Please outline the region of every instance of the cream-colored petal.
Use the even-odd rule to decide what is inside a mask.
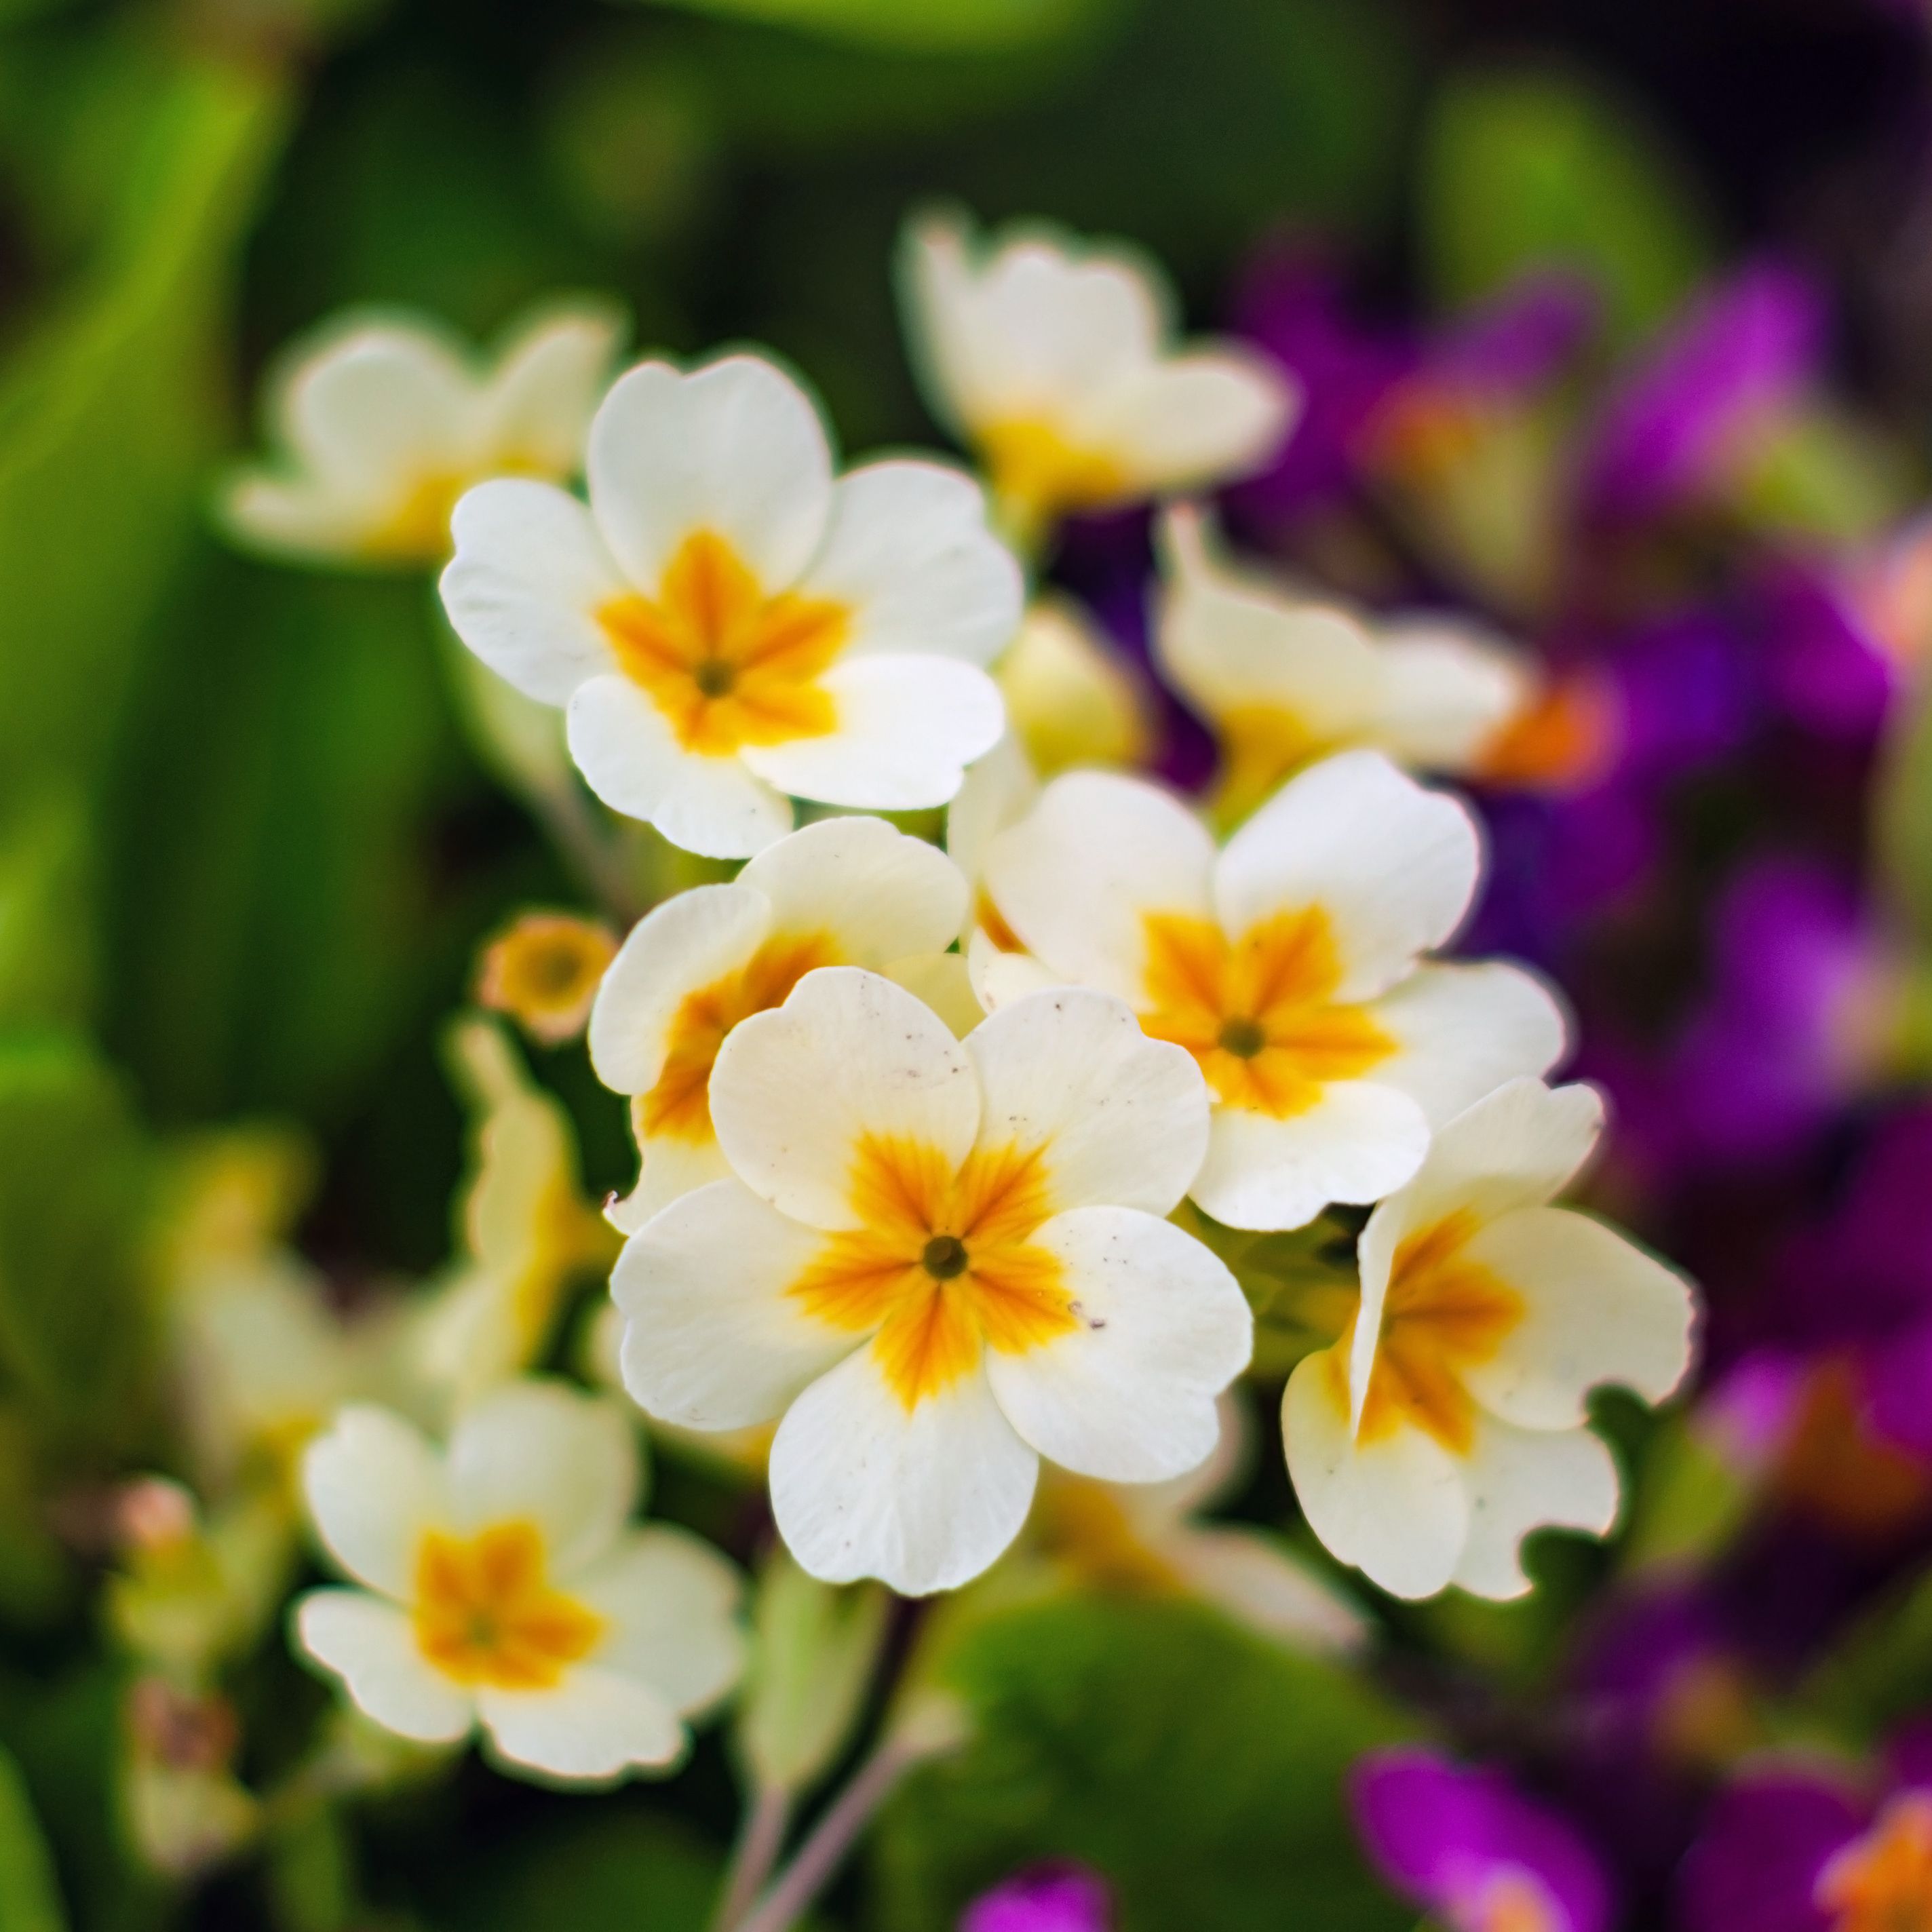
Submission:
[[[1195,1592],[1250,1628],[1300,1650],[1347,1655],[1364,1645],[1372,1627],[1361,1609],[1331,1581],[1297,1558],[1276,1535],[1246,1526],[1216,1526],[1178,1529],[1162,1546],[1161,1552]]]
[[[580,301],[546,307],[520,320],[501,350],[484,398],[489,437],[494,457],[514,469],[567,478],[581,467],[588,430],[627,327],[627,317],[616,303]]]
[[[420,1744],[448,1744],[464,1738],[473,1726],[476,1711],[471,1695],[429,1664],[416,1643],[408,1612],[357,1590],[328,1588],[308,1592],[296,1605],[293,1622],[296,1647],[340,1679],[356,1707],[382,1728]]]
[[[730,1175],[730,1167],[713,1136],[694,1140],[682,1136],[664,1134],[640,1138],[640,1168],[638,1180],[629,1195],[611,1197],[604,1204],[605,1219],[626,1236],[638,1234],[665,1207],[686,1194]]]
[[[986,1014],[976,995],[966,957],[956,951],[914,954],[888,963],[880,969],[886,977],[910,993],[938,1014],[956,1037],[962,1040],[980,1025]]]
[[[971,885],[977,888],[982,882],[986,853],[994,836],[1025,815],[1040,794],[1040,782],[1017,736],[1009,729],[989,752],[973,764],[947,810],[944,848]],[[970,907],[962,932],[970,931],[977,910]]]
[[[1568,1032],[1564,1011],[1553,992],[1538,976],[1505,962],[1423,965],[1372,1006],[1376,1027],[1397,1042],[1397,1052],[1374,1066],[1370,1078],[1407,1094],[1421,1106],[1432,1126],[1440,1126],[1514,1078],[1543,1075],[1564,1054]]]
[[[669,1525],[654,1525],[628,1532],[596,1567],[572,1582],[572,1594],[607,1624],[592,1661],[597,1667],[640,1679],[682,1717],[712,1706],[736,1682],[743,1668],[746,1646],[737,1615],[743,1587],[739,1572],[720,1553],[691,1532]]]
[[[688,1743],[684,1728],[666,1701],[647,1682],[615,1670],[580,1665],[570,1670],[554,1688],[518,1691],[486,1686],[476,1694],[477,1712],[488,1733],[491,1755],[506,1766],[538,1774],[548,1782],[604,1784],[636,1769],[663,1769],[680,1760]]]
[[[1560,1526],[1606,1535],[1615,1524],[1618,1509],[1618,1478],[1615,1462],[1606,1445],[1586,1429],[1526,1431],[1486,1417],[1480,1420],[1465,1472],[1470,1501],[1469,1535],[1453,1580],[1478,1596],[1504,1600],[1522,1596],[1532,1587],[1520,1564],[1523,1537],[1538,1528]]]
[[[1370,740],[1405,765],[1450,772],[1467,771],[1496,734],[1528,700],[1534,688],[1534,666],[1526,652],[1480,626],[1432,616],[1384,624],[1377,636],[1382,692],[1373,719]]]
[[[1298,388],[1280,366],[1234,342],[1193,345],[1129,376],[1088,420],[1102,447],[1112,452],[1147,490],[1165,492],[1214,487],[1251,474],[1270,461],[1285,441],[1300,407]]]
[[[358,1404],[340,1411],[328,1432],[310,1443],[302,1460],[304,1494],[316,1534],[332,1556],[348,1574],[383,1594],[406,1600],[412,1592],[417,1551],[424,1529],[447,1525],[452,1508],[441,1459],[418,1430],[389,1410]]]
[[[851,1197],[855,1164],[862,1140],[903,1138],[931,1149],[955,1169],[972,1146],[981,1114],[973,1064],[945,1024],[921,1002],[880,976],[850,968],[829,968],[806,974],[781,1007],[752,1016],[732,1032],[717,1058],[711,1084],[712,1116],[719,1142],[738,1176],[788,1216],[823,1229],[850,1229],[864,1224]]]

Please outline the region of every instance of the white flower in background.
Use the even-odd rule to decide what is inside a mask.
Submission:
[[[712,857],[748,856],[791,828],[790,795],[848,808],[890,811],[943,805],[1003,728],[1000,699],[986,670],[1018,624],[1022,591],[1018,565],[987,528],[980,486],[950,466],[904,459],[874,463],[836,477],[826,434],[810,398],[771,362],[737,354],[688,372],[650,362],[622,376],[599,406],[590,434],[587,505],[554,485],[510,478],[484,484],[461,500],[454,519],[457,555],[442,578],[444,601],[454,629],[481,659],[527,697],[565,708],[571,753],[594,791],[615,810],[651,822],[674,844]]]
[[[1602,1127],[1602,1102],[1592,1089],[1523,1078],[1503,1087],[1442,1128],[1420,1171],[1372,1214],[1359,1244],[1362,1293],[1359,1310],[1334,1346],[1304,1359],[1291,1377],[1282,1411],[1288,1466],[1308,1522],[1330,1550],[1394,1594],[1419,1599],[1454,1583],[1486,1598],[1510,1598],[1530,1588],[1518,1561],[1521,1539],[1542,1525],[1607,1532],[1618,1510],[1618,1474],[1609,1450],[1585,1426],[1586,1394],[1598,1384],[1621,1384],[1655,1402],[1677,1388],[1690,1362],[1694,1300],[1688,1282],[1607,1227],[1582,1214],[1548,1205],[1586,1161]]]
[[[626,1387],[650,1416],[694,1427],[730,1430],[782,1415],[770,1454],[770,1486],[777,1526],[801,1566],[827,1582],[874,1576],[907,1595],[955,1587],[986,1569],[1019,1532],[1032,1500],[1040,1457],[1108,1480],[1159,1481],[1198,1466],[1217,1440],[1215,1400],[1249,1360],[1252,1324],[1240,1290],[1216,1256],[1169,1222],[1206,1143],[1206,1092],[1186,1054],[1144,1036],[1118,1001],[1072,988],[1017,1004],[958,1042],[929,1010],[884,977],[847,968],[808,974],[782,1007],[744,1022],[720,1052],[710,1085],[712,1119],[734,1174],[674,1202],[627,1245],[612,1278],[627,1324],[622,1358]]]
[[[609,1229],[582,1197],[573,1127],[561,1103],[534,1083],[500,1028],[486,1020],[462,1022],[452,1034],[452,1057],[476,1109],[475,1166],[460,1209],[464,1258],[416,1314],[418,1363],[430,1384],[458,1403],[539,1359],[572,1283],[612,1259],[615,1246]]]
[[[716,1702],[742,1667],[736,1573],[710,1546],[680,1528],[629,1524],[641,1484],[635,1433],[616,1405],[550,1382],[503,1384],[463,1414],[442,1454],[400,1417],[379,1408],[350,1408],[309,1450],[304,1469],[307,1501],[320,1541],[360,1588],[323,1588],[301,1598],[295,1616],[299,1647],[344,1682],[356,1704],[380,1726],[421,1743],[454,1743],[482,1724],[500,1761],[557,1780],[611,1780],[636,1767],[667,1768],[682,1756],[688,1740],[683,1720]]]
[[[1143,755],[1150,735],[1145,698],[1120,654],[1084,610],[1070,598],[1055,594],[1040,597],[1029,607],[1016,637],[994,668],[1005,702],[1010,727],[1036,772],[1046,777],[1076,766],[1131,766]]]
[[[911,980],[921,994],[938,964],[956,935],[964,919],[968,892],[958,868],[942,853],[875,818],[838,818],[813,824],[766,848],[730,883],[696,886],[664,902],[634,928],[604,978],[592,1012],[588,1039],[592,1065],[607,1086],[632,1097],[632,1124],[644,1162],[637,1190],[608,1211],[617,1226],[633,1233],[668,1202],[731,1172],[715,1134],[708,1097],[713,1065],[728,1036],[749,1016],[782,1004],[806,972],[828,965],[858,965]]]
[[[626,328],[622,314],[605,303],[584,302],[544,307],[511,327],[493,356],[484,358],[430,319],[357,314],[340,318],[292,346],[269,380],[266,413],[277,452],[267,465],[242,473],[230,484],[223,506],[229,528],[253,548],[316,561],[397,564],[439,562],[451,552],[450,514],[464,491],[486,478],[512,475],[564,481],[578,472],[588,427]]]
[[[1190,506],[1170,509],[1160,528],[1163,581],[1155,630],[1154,652],[1164,676],[1216,731],[1225,760],[1222,788],[1233,816],[1253,807],[1287,777],[1318,756],[1355,746],[1376,748],[1408,768],[1454,774],[1472,772],[1533,700],[1538,679],[1530,655],[1467,620],[1432,616],[1372,622],[1338,604],[1298,595],[1258,574],[1234,569],[1213,554],[1200,512]]]
[[[982,962],[980,991],[990,1007],[1036,988],[1041,976],[1100,988],[1128,1002],[1150,1035],[1184,1046],[1199,1062],[1215,1099],[1208,1156],[1190,1191],[1208,1214],[1239,1228],[1282,1230],[1304,1225],[1330,1202],[1370,1203],[1410,1178],[1427,1150],[1430,1130],[1508,1078],[1552,1065],[1564,1044],[1562,1016],[1540,982],[1507,964],[1419,964],[1421,954],[1448,941],[1468,908],[1480,869],[1477,827],[1456,799],[1420,786],[1375,752],[1348,752],[1321,762],[1285,786],[1220,851],[1195,814],[1159,788],[1126,776],[1078,772],[1053,780],[1028,817],[994,838],[986,865],[993,905],[1032,957]]]
[[[1034,538],[1061,515],[1204,488],[1252,472],[1270,459],[1287,434],[1298,404],[1290,380],[1265,358],[1229,340],[1176,344],[1172,292],[1155,264],[1126,247],[1087,244],[1040,227],[1018,227],[990,242],[976,236],[963,217],[941,214],[911,224],[904,241],[903,286],[912,351],[933,410],[982,460],[1001,513],[1018,535]]]
[[[1027,1538],[1049,1562],[1088,1586],[1133,1594],[1189,1595],[1211,1604],[1253,1630],[1298,1648],[1344,1652],[1360,1645],[1368,1627],[1362,1612],[1337,1588],[1291,1553],[1280,1537],[1251,1525],[1196,1520],[1201,1514],[1239,1484],[1250,1463],[1253,1432],[1246,1412],[1232,1390],[1221,1399],[1221,1437],[1208,1458],[1196,1469],[1162,1483],[1132,1485],[1106,1483],[1051,1468],[1044,1472]]]

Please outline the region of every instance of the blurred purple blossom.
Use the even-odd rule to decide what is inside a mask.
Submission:
[[[1070,1864],[1040,1866],[1007,1880],[970,1905],[960,1921],[959,1932],[1108,1932],[1112,1922],[1109,1898],[1105,1885],[1092,1873]]]

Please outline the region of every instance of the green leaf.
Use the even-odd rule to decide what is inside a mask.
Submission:
[[[0,1367],[50,1432],[70,1436],[118,1419],[146,1337],[139,1255],[152,1179],[151,1156],[118,1078],[87,1046],[73,1039],[49,1036],[0,1040]]]
[[[0,1932],[65,1932],[66,1922],[48,1851],[20,1768],[12,1756],[0,1750]]]
[[[1407,1927],[1411,1920],[1381,1892],[1359,1858],[1342,1807],[1342,1779],[1359,1753],[1399,1736],[1401,1724],[1373,1692],[1334,1664],[1289,1652],[1186,1602],[1071,1598],[994,1614],[962,1630],[937,1674],[967,1700],[977,1731],[964,1751],[916,1774],[884,1814],[875,1847],[880,1923],[886,1932],[950,1932],[965,1900],[1020,1866],[1043,1858],[1072,1858],[1107,1877],[1119,1901],[1120,1932],[1272,1932],[1288,1920],[1330,1932]]]
[[[1587,79],[1558,70],[1481,71],[1452,76],[1442,86],[1425,129],[1419,170],[1420,226],[1426,265],[1440,301],[1456,308],[1492,295],[1526,269],[1556,266],[1582,271],[1598,286],[1613,336],[1625,341],[1654,327],[1681,303],[1700,280],[1712,254],[1693,183],[1653,132],[1614,95]]]
[[[1000,49],[1048,43],[1081,28],[1114,4],[1114,0],[917,0],[915,4],[904,0],[670,0],[670,3],[692,11],[752,20],[831,39],[871,46],[930,51]]]
[[[0,826],[0,1026],[81,1024],[92,1011],[98,964],[94,920],[94,840],[86,802],[77,788],[50,787]]]

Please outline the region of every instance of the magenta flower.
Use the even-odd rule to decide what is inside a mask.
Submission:
[[[1680,1901],[1683,1932],[1874,1932],[1932,1925],[1932,1734],[1922,1728],[1895,1744],[1876,1791],[1828,1770],[1795,1766],[1762,1769],[1742,1778],[1718,1798],[1683,1868]]]
[[[1084,1868],[1069,1864],[1038,1866],[1010,1879],[970,1904],[960,1921],[959,1932],[1109,1932],[1112,1921],[1108,1892],[1099,1878]]]
[[[1496,1774],[1462,1768],[1423,1749],[1402,1748],[1370,1754],[1358,1763],[1351,1780],[1351,1802],[1358,1834],[1388,1883],[1456,1932],[1604,1932],[1610,1918],[1610,1891],[1600,1860],[1562,1816],[1523,1796]]]

